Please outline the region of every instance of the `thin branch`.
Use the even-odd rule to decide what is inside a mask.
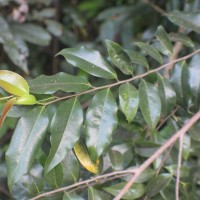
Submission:
[[[143,3],[147,4],[153,9],[157,12],[163,15],[164,14],[167,12],[152,2],[148,0],[143,0]]]
[[[29,200],[36,200],[42,197],[46,196],[60,192],[64,192],[64,191],[72,189],[82,185],[88,185],[95,182],[96,184],[98,183],[97,180],[104,179],[106,179],[113,176],[117,176],[124,175],[124,176],[128,174],[134,174],[137,170],[137,168],[132,169],[124,170],[120,171],[116,171],[102,175],[96,176],[88,180],[83,181],[79,182],[76,183],[69,186],[64,187],[44,193],[32,198],[32,199]],[[109,178],[108,180],[110,180]]]
[[[198,53],[200,53],[200,49],[199,49],[187,55],[178,59],[174,60],[159,67],[155,69],[149,71],[143,74],[138,75],[128,79],[120,81],[107,85],[106,85],[99,87],[93,88],[89,90],[82,92],[71,95],[66,96],[58,98],[54,100],[50,101],[46,103],[44,103],[42,104],[46,106],[53,103],[54,103],[58,101],[67,99],[80,96],[84,94],[86,94],[98,91],[99,90],[100,90],[113,87],[120,85],[124,83],[127,83],[135,80],[138,79],[142,78],[148,75],[159,71],[163,69],[168,66],[170,66],[176,63],[187,59]]]
[[[200,111],[199,111],[178,131],[163,145],[156,151],[155,151],[153,155],[146,160],[137,170],[134,175],[128,182],[124,187],[114,199],[115,200],[120,200],[123,196],[129,189],[132,185],[138,178],[145,169],[150,166],[155,159],[159,156],[168,148],[173,144],[175,143],[177,139],[179,139],[183,134],[184,136],[185,132],[189,130],[193,125],[195,123],[200,119]]]
[[[176,200],[179,200],[179,190],[180,174],[181,166],[182,158],[183,142],[183,140],[184,134],[180,136],[179,141],[179,146],[178,161],[177,169],[176,180],[176,185],[175,189],[176,187],[175,192],[176,196]]]

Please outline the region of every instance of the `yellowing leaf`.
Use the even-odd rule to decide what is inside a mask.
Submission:
[[[86,148],[84,145],[79,142],[77,142],[74,147],[74,150],[77,157],[80,162],[83,166],[84,168],[93,173],[96,174],[98,173],[98,168],[99,160],[96,161],[96,163],[93,163],[90,158]]]
[[[22,105],[33,105],[37,103],[37,101],[33,95],[27,94],[20,97],[18,97],[15,104]]]
[[[28,84],[24,78],[18,74],[14,72],[6,70],[0,70],[0,87],[1,87],[9,93],[19,96],[23,96],[24,95],[29,94],[29,88]]]

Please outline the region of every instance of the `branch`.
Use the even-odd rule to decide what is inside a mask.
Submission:
[[[153,9],[157,12],[163,15],[164,14],[167,12],[152,2],[148,0],[143,0],[143,3],[147,4]]]
[[[140,166],[137,170],[134,175],[125,186],[113,200],[120,200],[123,196],[129,189],[132,185],[146,168],[150,166],[155,159],[159,156],[169,147],[176,142],[176,140],[180,138],[181,136],[185,134],[185,132],[189,130],[193,125],[195,123],[200,119],[200,111],[198,111],[182,128],[178,131],[162,146],[150,157],[141,165]]]
[[[200,49],[199,49],[187,55],[178,59],[174,60],[159,67],[155,69],[149,71],[143,74],[138,75],[128,79],[120,81],[107,85],[102,86],[100,87],[96,87],[86,91],[78,93],[75,94],[62,97],[58,97],[57,99],[50,101],[46,103],[43,103],[41,104],[46,106],[50,104],[54,103],[58,101],[67,99],[80,96],[84,94],[86,94],[98,91],[99,90],[100,90],[113,87],[120,85],[124,83],[127,83],[135,80],[138,79],[142,78],[148,75],[159,71],[163,69],[168,66],[171,66],[176,63],[187,59],[191,57],[196,54],[200,53]]]

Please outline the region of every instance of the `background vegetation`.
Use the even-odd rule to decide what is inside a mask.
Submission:
[[[101,0],[72,1],[46,0],[0,0],[0,69],[13,71],[23,76],[28,81],[30,92],[37,98],[37,103],[33,105],[14,105],[10,111],[0,130],[0,199],[51,199],[62,200],[87,199],[91,200],[104,199],[126,199],[165,200],[169,199],[196,200],[200,198],[199,141],[200,143],[199,130],[200,122],[195,123],[200,117],[200,70],[199,66],[200,2],[196,0],[113,0],[109,1]],[[4,97],[9,95],[4,89],[0,89],[1,99],[0,106],[2,111],[6,103]]]

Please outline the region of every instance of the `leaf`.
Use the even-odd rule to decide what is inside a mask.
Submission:
[[[161,64],[163,63],[163,61],[162,57],[158,51],[153,47],[147,44],[141,42],[137,42],[134,44],[140,48],[145,51],[145,53],[152,57],[153,58]]]
[[[119,88],[119,101],[121,109],[125,115],[127,120],[129,123],[133,120],[138,109],[139,103],[138,91],[137,90],[134,86],[129,83],[125,83],[127,84],[122,84]]]
[[[187,166],[182,165],[180,169],[180,177],[182,178],[186,177],[190,175],[189,167]],[[163,167],[170,173],[174,176],[177,176],[177,165],[171,165]]]
[[[174,106],[175,106],[176,100],[176,94],[169,81],[161,76],[160,74],[157,74],[158,88],[159,95],[161,100],[162,111],[162,115],[164,115],[164,116],[171,112]]]
[[[6,117],[8,113],[15,103],[16,102],[16,98],[12,98],[8,100],[5,104],[0,118],[0,128],[1,128]]]
[[[88,187],[88,200],[104,200],[102,199],[109,200],[110,199],[108,194],[103,191],[98,190],[93,187]]]
[[[109,156],[112,167],[115,170],[120,170],[124,169],[129,165],[133,158],[133,155],[131,146],[125,143],[121,144],[115,145],[109,150]]]
[[[26,113],[25,114],[18,122],[17,127],[16,127],[13,135],[8,149],[6,153],[6,162],[8,173],[8,183],[10,191],[12,191],[12,188],[15,183],[19,180],[20,180],[23,175],[27,173],[34,161],[37,154],[37,152],[45,136],[46,130],[48,126],[48,117],[44,107],[37,107],[32,110]]]
[[[69,74],[63,73],[65,72],[61,72],[54,75],[50,76],[48,76],[42,75],[28,82],[29,84],[30,90],[32,93],[43,94],[52,94],[60,90],[64,91],[65,92],[79,92],[84,91],[90,88],[91,86],[89,82],[82,77],[80,76],[74,76]]]
[[[63,31],[63,29],[62,24],[61,24],[58,22],[53,20],[47,19],[44,20],[44,21],[47,27],[47,30],[55,36],[59,37],[60,36],[62,35]]]
[[[108,146],[110,143],[112,139],[112,133],[115,128],[117,124],[117,110],[118,108],[114,98],[110,90],[106,89],[96,93],[87,111],[86,115],[85,130],[86,144],[88,148],[90,157],[93,162],[95,162]]]
[[[117,75],[113,68],[109,65],[107,61],[103,58],[99,52],[86,47],[82,47],[84,46],[77,48],[72,48],[64,49],[57,54],[57,55],[61,55],[64,56],[67,61],[72,65],[81,69],[92,75],[99,77],[110,79],[116,79],[117,77]]]
[[[85,200],[83,198],[75,194],[70,193],[72,192],[68,193],[66,191],[65,193],[62,200]]]
[[[124,194],[123,199],[128,200],[132,200],[137,199],[143,195],[144,195],[145,191],[143,184],[136,184],[132,185],[128,191]],[[114,196],[116,196],[123,188],[126,184],[126,182],[122,182],[108,187],[103,188],[105,191],[113,195]]]
[[[116,43],[109,40],[106,40],[106,45],[109,56],[113,64],[121,70],[124,74],[128,75],[133,74],[133,67],[131,61],[131,60],[128,55],[119,44]]]
[[[177,41],[182,43],[186,46],[193,48],[194,46],[194,44],[192,40],[187,36],[183,33],[170,33],[169,36],[170,40],[176,42],[177,42]]]
[[[170,40],[168,36],[168,35],[165,30],[162,26],[158,26],[157,30],[155,34],[155,35],[163,47],[166,48],[167,51],[169,56],[172,55],[173,51],[173,48]]]
[[[14,33],[21,36],[25,41],[38,45],[43,46],[49,45],[49,44],[51,40],[51,36],[45,29],[40,26],[34,24],[28,23],[24,23],[26,24],[12,24],[12,26],[11,26]]]
[[[168,185],[172,179],[172,175],[168,174],[162,174],[160,175],[159,175],[151,179],[148,183],[146,187],[146,195],[150,198],[154,196],[158,193]]]
[[[151,84],[146,82],[143,80],[142,80],[139,85],[139,102],[141,111],[144,118],[147,123],[151,129],[154,129],[156,126],[159,120],[161,112],[161,102],[158,93],[155,89]]]
[[[75,143],[79,140],[81,128],[83,121],[83,112],[80,104],[77,99],[78,98],[74,98],[69,100],[62,103],[59,107],[52,120],[51,125],[51,149],[45,164],[45,174],[46,174],[62,161],[63,161],[68,152],[72,149]]]
[[[15,104],[20,105],[35,105],[37,102],[36,98],[35,97],[35,96],[28,94],[18,97],[15,103]]]
[[[49,173],[45,175],[45,179],[46,179],[48,184],[53,188],[58,188],[62,186],[63,180],[63,169],[62,164],[58,164],[55,168],[52,169]]]
[[[93,173],[96,174],[98,173],[98,168],[99,160],[96,161],[96,163],[93,163],[90,158],[86,148],[80,141],[78,142],[74,145],[74,151],[78,159],[83,166],[84,168]]]
[[[144,66],[147,70],[149,69],[149,65],[145,56],[142,55],[142,54],[132,50],[127,49],[125,50],[126,52],[129,56],[131,60],[131,62]]]
[[[189,29],[194,31],[198,33],[200,33],[200,25],[199,18],[200,14],[199,11],[193,12],[182,12],[175,10],[175,11],[165,14],[171,22],[177,25],[186,29]]]
[[[19,96],[21,96],[25,95],[29,93],[29,87],[26,81],[23,77],[16,73],[11,71],[5,70],[0,70],[0,87],[1,87],[9,93],[12,94]]]

